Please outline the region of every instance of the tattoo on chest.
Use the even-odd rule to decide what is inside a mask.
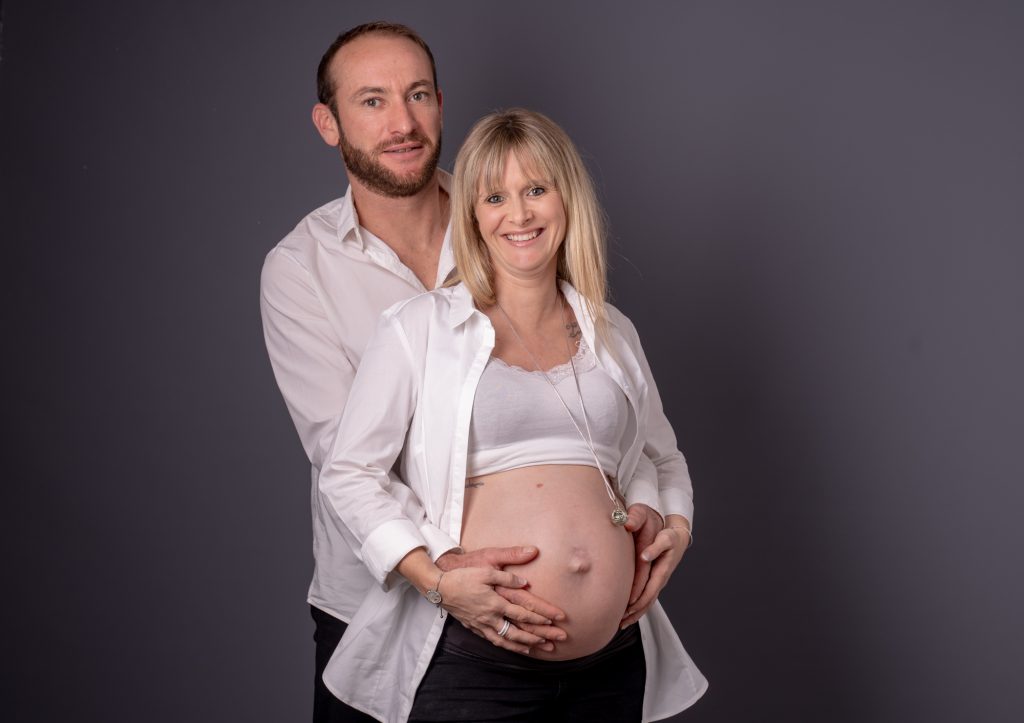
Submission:
[[[565,327],[568,333],[569,338],[575,340],[579,338],[581,334],[581,331],[579,325],[575,320],[566,324]]]
[[[483,487],[485,483],[478,481],[467,481],[465,486],[468,490],[468,488],[476,488]]]

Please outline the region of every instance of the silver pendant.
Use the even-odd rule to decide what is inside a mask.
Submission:
[[[611,515],[611,520],[614,525],[619,526],[623,526],[627,522],[628,516],[627,512],[621,508],[616,508]]]

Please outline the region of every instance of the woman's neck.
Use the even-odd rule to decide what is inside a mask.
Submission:
[[[542,278],[529,279],[495,279],[495,292],[496,302],[519,328],[531,329],[538,328],[544,320],[556,313],[561,313],[561,301],[556,275],[553,273]]]

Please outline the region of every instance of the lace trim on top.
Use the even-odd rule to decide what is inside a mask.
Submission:
[[[596,357],[591,351],[582,335],[579,338],[577,351],[573,356],[572,361],[557,365],[546,372],[551,381],[556,384],[573,375],[573,364],[578,375],[596,367],[597,363]],[[539,370],[529,370],[513,364],[508,363],[496,356],[492,356],[491,360],[510,370],[533,377],[543,378],[545,372]]]

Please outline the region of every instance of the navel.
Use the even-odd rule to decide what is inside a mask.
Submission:
[[[591,569],[592,561],[589,553],[585,548],[579,547],[573,547],[569,557],[569,570],[574,573],[586,573]]]

